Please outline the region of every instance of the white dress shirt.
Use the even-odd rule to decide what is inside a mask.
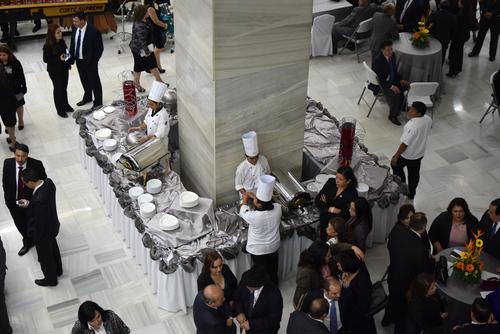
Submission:
[[[33,196],[37,190],[44,184],[44,181],[42,181],[39,185],[35,187],[33,191]]]
[[[153,109],[149,108],[144,120],[147,127],[147,136],[153,135],[164,142],[168,148],[168,134],[170,129],[169,118],[168,113],[164,107],[158,111],[153,115]]]
[[[103,323],[102,323],[100,328],[97,330],[93,328],[90,324],[89,322],[88,325],[89,330],[95,331],[93,332],[96,334],[107,334],[107,333],[104,327]]]
[[[75,51],[76,53],[76,48],[78,41],[78,35],[80,32],[80,46],[79,53],[80,54],[76,55],[77,59],[84,59],[83,56],[83,43],[86,30],[87,26],[87,23],[84,24],[86,25],[82,28],[78,28],[76,32],[75,39]]]
[[[252,307],[255,307],[257,301],[262,291],[264,286],[261,286],[261,287],[253,292],[254,298]]]
[[[242,205],[240,209],[240,215],[249,225],[247,243],[246,248],[249,253],[255,255],[262,255],[274,253],[280,248],[280,235],[279,230],[282,212],[279,204],[273,203],[274,206],[273,210],[263,211],[253,210],[252,211],[248,205]]]
[[[342,325],[341,322],[340,313],[338,303],[338,301],[335,301],[335,310],[337,317],[337,329],[340,329]],[[329,311],[328,315],[326,317],[323,321],[323,322],[330,332],[330,313],[332,312],[332,308],[330,308]],[[327,294],[325,293],[324,292],[324,297],[328,302],[329,306],[330,305],[332,300],[328,298]]]
[[[16,198],[19,198],[18,189],[17,189],[19,182],[19,167],[22,167],[22,171],[24,171],[27,167],[27,163],[26,161],[23,165],[19,165],[16,161],[15,165],[16,169],[15,176],[16,174]]]
[[[271,170],[268,161],[266,157],[260,154],[256,164],[257,165],[253,165],[246,159],[239,164],[236,170],[235,179],[235,188],[238,193],[241,189],[245,189],[248,192],[252,192],[255,194],[257,189],[258,183],[260,176],[270,174]]]
[[[402,157],[409,160],[414,160],[422,158],[424,156],[428,134],[432,124],[432,119],[427,115],[420,117],[415,117],[411,119],[405,124],[403,132],[400,141],[407,146],[406,150],[401,154]]]

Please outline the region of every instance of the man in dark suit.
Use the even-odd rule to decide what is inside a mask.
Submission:
[[[398,30],[396,22],[394,18],[395,9],[394,4],[390,3],[385,3],[383,7],[383,12],[378,12],[373,15],[372,28],[372,32],[370,38],[370,46],[372,59],[372,63],[381,53],[381,46],[384,41],[389,40],[395,40],[399,38]]]
[[[287,328],[287,334],[300,334],[311,333],[320,334],[322,333],[329,334],[330,332],[323,322],[323,321],[327,316],[329,312],[329,305],[325,298],[320,297],[313,300],[310,306],[309,312],[307,313],[297,310],[291,313]]]
[[[411,217],[408,229],[402,228],[393,231],[388,245],[390,262],[388,274],[389,301],[388,310],[396,324],[394,334],[404,333],[404,322],[407,306],[406,297],[406,293],[411,282],[420,273],[427,273],[432,274],[434,271],[435,261],[427,248],[421,238],[421,234],[426,231],[427,220],[424,213],[418,212]]]
[[[236,333],[236,327],[231,318],[225,313],[223,305],[225,300],[224,295],[224,291],[217,285],[212,284],[207,286],[201,291],[196,296],[193,307],[193,316],[196,328],[197,328],[197,334],[232,334]]]
[[[498,45],[498,38],[500,31],[500,1],[496,0],[485,0],[479,1],[480,7],[480,14],[479,29],[477,39],[475,40],[475,44],[468,56],[471,57],[475,57],[479,55],[488,30],[490,30],[490,38],[489,59],[492,63],[495,59]]]
[[[5,334],[12,334],[12,329],[10,325],[7,309],[5,301],[4,286],[7,267],[6,264],[6,254],[1,237],[0,240],[0,333]]]
[[[449,44],[454,36],[456,35],[458,27],[458,20],[456,16],[450,11],[452,10],[449,1],[443,0],[439,4],[439,10],[430,16],[430,21],[432,25],[430,31],[431,35],[435,38],[441,43],[442,49],[442,63],[444,63],[445,58]]]
[[[72,30],[71,42],[69,51],[73,61],[75,60],[81,82],[84,89],[84,95],[81,101],[77,102],[77,106],[82,106],[92,101],[92,93],[94,97],[93,108],[96,108],[102,105],[102,88],[98,71],[98,64],[103,52],[103,43],[101,33],[86,20],[85,14],[80,12],[73,15],[73,22],[74,26]]]
[[[483,215],[480,221],[479,225],[481,230],[485,233],[482,238],[484,242],[484,251],[489,254],[500,260],[500,197],[491,202],[489,208]]]
[[[21,172],[28,168],[37,170],[42,180],[47,177],[44,167],[41,161],[28,157],[29,151],[28,146],[20,143],[16,143],[14,154],[14,158],[8,158],[4,160],[2,181],[3,185],[5,203],[10,212],[16,226],[23,239],[23,246],[18,253],[19,256],[25,255],[34,244],[33,240],[27,235],[27,211],[16,204],[16,201],[23,199],[30,200],[33,191],[24,185],[20,176]]]
[[[22,174],[22,180],[27,187],[33,190],[33,194],[30,201],[24,199],[20,201],[20,206],[28,209],[28,234],[34,241],[44,278],[35,280],[35,284],[42,286],[57,286],[57,276],[62,275],[62,265],[61,258],[56,238],[58,234],[60,225],[58,218],[56,206],[56,187],[50,178],[42,180],[35,169],[26,169]]]
[[[265,270],[262,266],[254,266],[243,274],[240,284],[235,294],[233,305],[234,310],[241,328],[246,330],[246,334],[277,334],[279,330],[283,308],[283,301],[281,293],[279,289],[275,284],[271,282]]]
[[[373,61],[372,68],[377,75],[379,83],[387,100],[390,107],[389,120],[394,124],[399,126],[401,124],[397,117],[401,110],[404,100],[404,96],[403,91],[409,86],[409,82],[401,79],[397,71],[396,58],[393,52],[392,44],[393,44],[391,40],[387,40],[382,43],[380,51],[382,53]]]
[[[451,334],[495,334],[500,333],[500,325],[497,323],[492,323],[493,318],[490,307],[488,303],[485,299],[479,297],[474,300],[472,305],[470,315],[471,319],[471,323],[460,326],[455,326]]]
[[[429,0],[397,0],[396,5],[396,11],[395,15],[398,26],[399,31],[406,32],[412,32],[418,28],[418,23],[422,17],[426,15],[429,9]]]

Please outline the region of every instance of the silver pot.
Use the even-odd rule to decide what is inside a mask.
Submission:
[[[168,89],[165,94],[162,98],[162,101],[164,105],[171,113],[175,113],[177,110],[177,94],[175,89]]]
[[[145,136],[146,135],[142,132],[138,131],[134,131],[127,134],[126,141],[127,145],[134,146],[138,145],[140,144],[139,140],[140,138]]]

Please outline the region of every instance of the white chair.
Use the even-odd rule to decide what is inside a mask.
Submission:
[[[360,62],[359,55],[369,50],[369,48],[364,49],[360,52],[358,48],[358,44],[364,40],[369,39],[371,34],[372,28],[372,18],[359,22],[359,25],[351,36],[343,35],[343,37],[347,39],[343,47],[340,51],[339,54],[343,52],[347,45],[352,42],[354,45],[358,63]]]
[[[434,105],[433,97],[436,93],[440,83],[434,82],[413,82],[415,83],[410,83],[410,87],[406,96],[406,105],[409,106],[414,102],[419,101],[425,104],[428,109],[433,109]],[[431,117],[433,117],[433,113],[432,111]]]
[[[490,112],[493,116],[495,111],[499,111],[498,112],[500,116],[500,108],[496,94],[496,91],[494,83],[494,79],[495,73],[496,75],[498,71],[495,72],[491,74],[489,81],[492,88],[492,99],[486,111],[483,115],[480,120],[480,125],[485,118]]]
[[[362,98],[364,102],[370,107],[369,112],[367,115],[367,119],[369,117],[374,106],[376,102],[381,95],[382,94],[382,90],[379,84],[377,74],[367,65],[366,61],[363,61],[363,66],[365,70],[366,78],[366,79],[363,90],[358,100],[357,104],[359,105]],[[371,105],[363,98],[364,94],[367,89],[372,90],[373,88],[377,89],[378,87],[378,91],[376,95],[374,92],[375,98]],[[369,86],[370,84],[374,86],[375,87],[370,88]]]
[[[331,15],[327,14],[315,17],[313,23],[311,30],[311,57],[322,56],[329,56],[333,54],[332,32],[334,23],[335,21],[335,17]]]

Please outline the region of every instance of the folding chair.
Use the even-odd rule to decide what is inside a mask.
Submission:
[[[335,16],[327,14],[315,17],[313,23],[311,30],[311,57],[322,56],[328,56],[332,55],[333,51],[332,34],[333,27],[335,20]]]
[[[358,27],[356,29],[353,34],[349,36],[347,35],[343,35],[347,40],[343,47],[338,54],[341,54],[349,43],[354,43],[358,63],[360,63],[359,55],[369,50],[369,47],[359,53],[358,44],[364,40],[369,39],[371,34],[372,28],[372,17],[359,23]]]
[[[432,99],[436,92],[440,84],[436,82],[415,82],[410,84],[410,86],[406,96],[406,106],[411,105],[413,102],[418,101],[423,102],[426,106],[428,108],[432,109],[431,119],[433,116],[433,111],[434,103]]]
[[[493,116],[495,111],[499,111],[498,112],[500,116],[500,108],[496,94],[495,86],[494,81],[494,77],[497,73],[499,71],[495,71],[490,77],[490,84],[492,88],[492,99],[486,111],[483,115],[480,120],[480,125],[485,118],[490,112]]]
[[[363,64],[364,70],[365,68],[366,79],[363,90],[358,100],[357,104],[359,105],[361,100],[362,100],[370,107],[369,112],[367,115],[367,119],[369,117],[374,106],[376,102],[381,95],[382,91],[379,84],[377,75],[366,63],[364,60]],[[363,98],[364,94],[367,89],[372,91],[375,95],[375,99],[371,105]]]

